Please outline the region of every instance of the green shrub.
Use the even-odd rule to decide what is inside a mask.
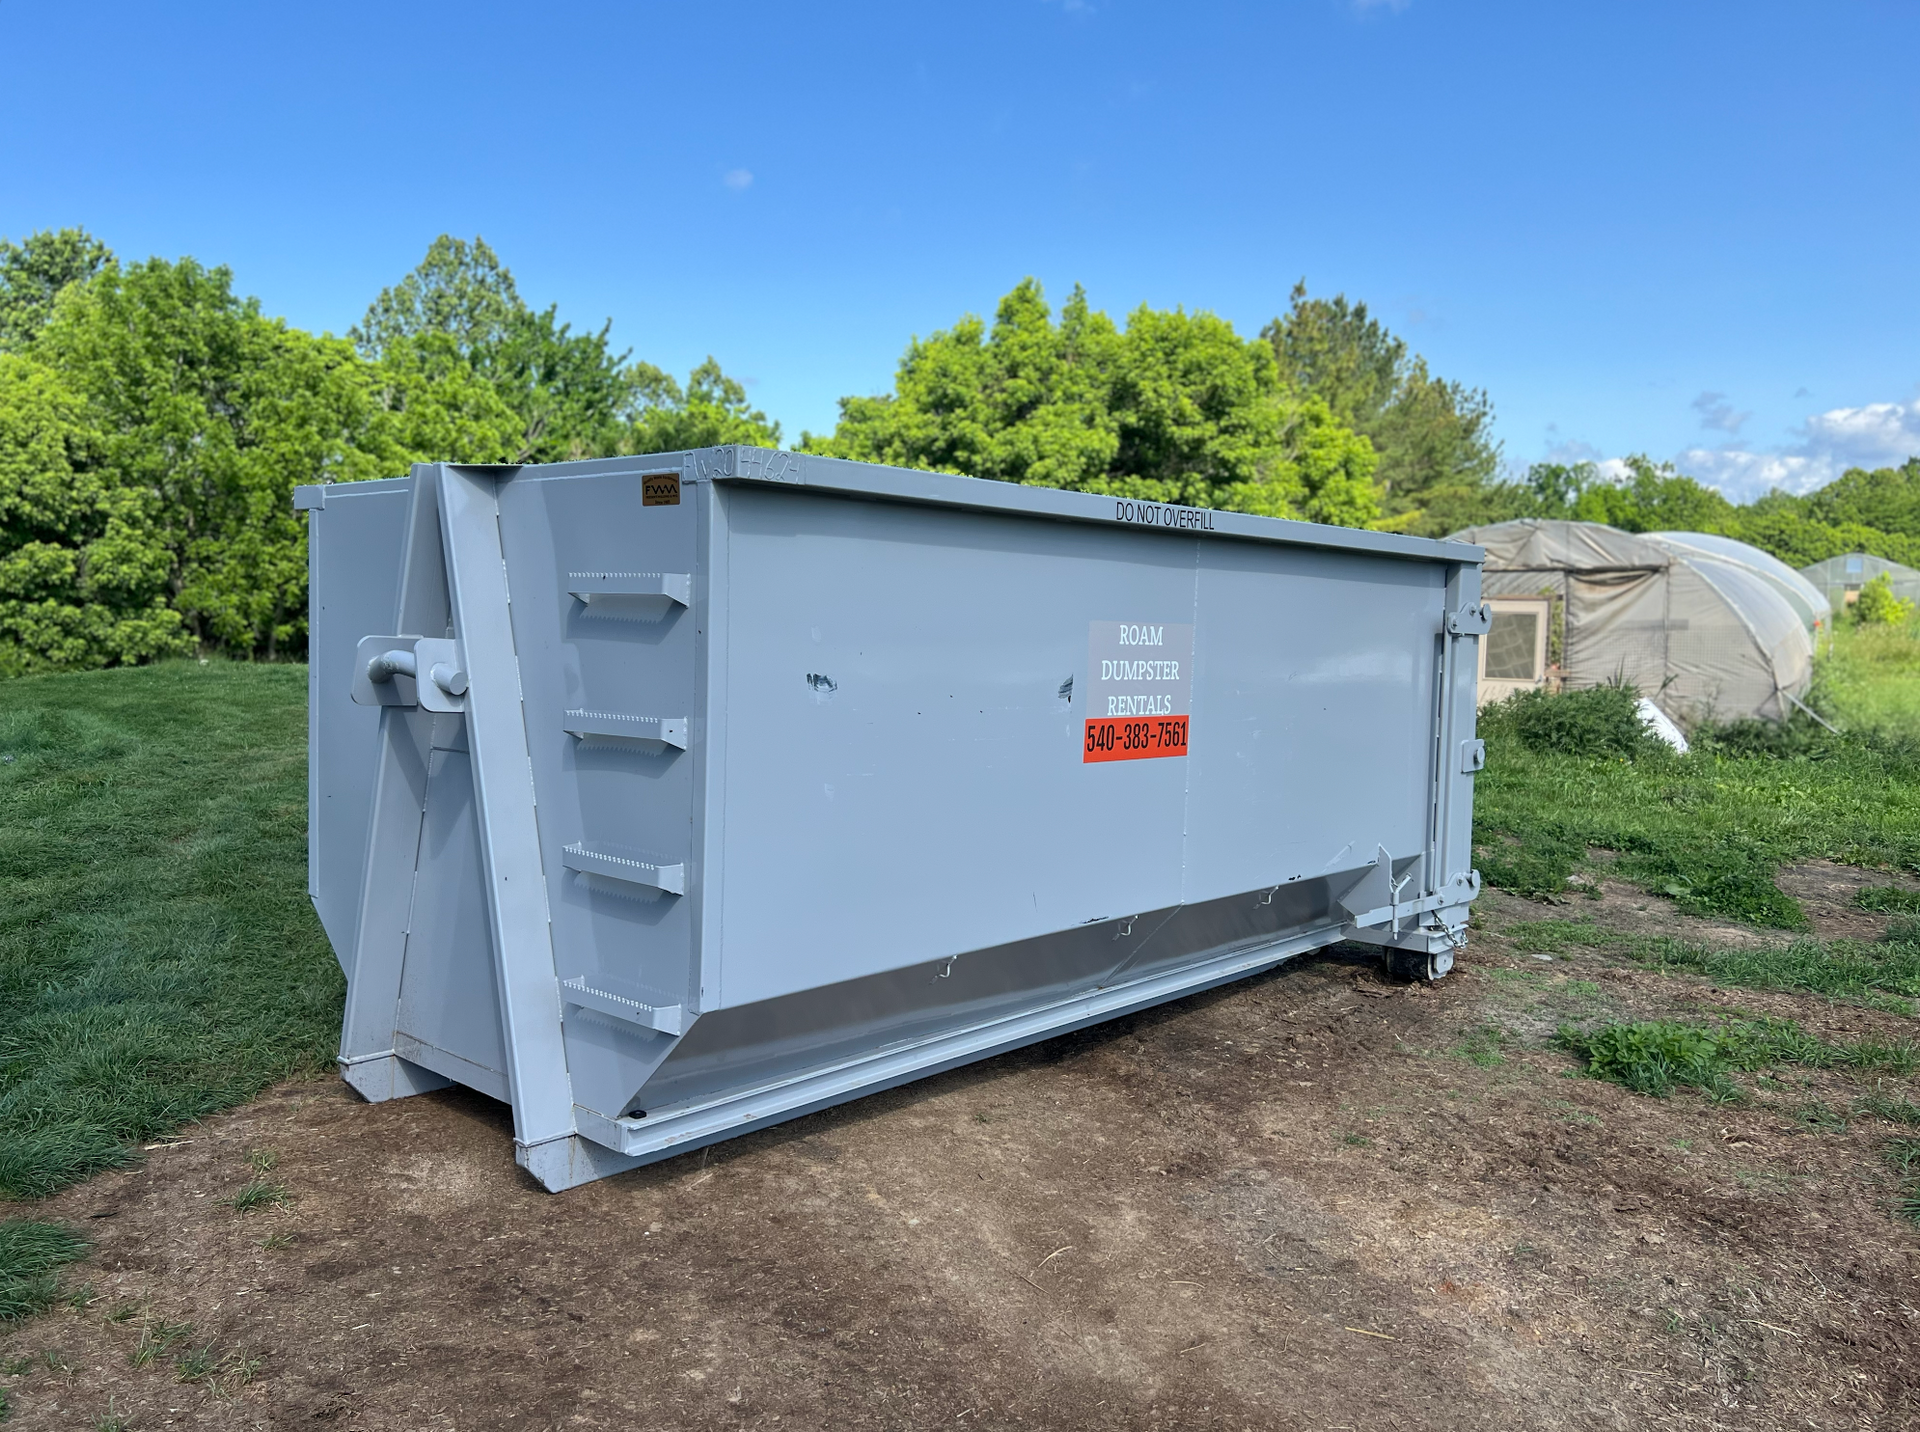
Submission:
[[[1637,757],[1667,749],[1647,732],[1637,713],[1638,692],[1628,684],[1615,683],[1557,694],[1542,690],[1522,691],[1482,713],[1480,724],[1484,733],[1494,737],[1509,735],[1536,752],[1596,757]]]
[[[1852,608],[1853,620],[1862,625],[1896,625],[1906,620],[1913,610],[1913,603],[1894,596],[1890,573],[1883,572],[1870,580],[1862,587]]]

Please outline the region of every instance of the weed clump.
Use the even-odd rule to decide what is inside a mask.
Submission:
[[[1876,912],[1913,915],[1920,914],[1920,891],[1893,886],[1877,886],[1862,889],[1856,893],[1852,903],[1859,908]]]
[[[1756,1072],[1778,1062],[1817,1068],[1881,1069],[1904,1075],[1920,1064],[1920,1051],[1910,1039],[1889,1043],[1872,1037],[1851,1043],[1828,1044],[1789,1019],[1757,1018],[1708,1025],[1675,1021],[1611,1022],[1587,1031],[1562,1024],[1555,1041],[1587,1062],[1587,1076],[1618,1083],[1637,1093],[1664,1098],[1677,1086],[1692,1086],[1716,1101],[1738,1100],[1742,1093],[1729,1076],[1736,1072]]]
[[[1852,998],[1887,1005],[1920,997],[1920,932],[1902,929],[1883,942],[1796,940],[1782,948],[1723,948],[1662,937],[1630,944],[1629,957],[1660,971],[1682,970],[1702,974],[1717,983],[1764,989],[1793,989],[1834,998]]]
[[[1920,1105],[1900,1094],[1890,1094],[1882,1088],[1877,1089],[1855,1100],[1854,1112],[1859,1115],[1869,1116],[1907,1125],[1920,1126]]]
[[[0,1221],[0,1326],[29,1317],[51,1305],[59,1296],[57,1269],[82,1257],[88,1251],[88,1241],[66,1225],[22,1219]]]
[[[194,1329],[191,1322],[174,1323],[163,1319],[151,1319],[143,1326],[139,1343],[129,1355],[129,1363],[136,1368],[145,1368],[176,1346],[185,1342],[193,1335]]]
[[[263,1209],[285,1205],[292,1200],[284,1186],[262,1177],[257,1176],[248,1180],[234,1197],[226,1202],[236,1213],[243,1214]]]
[[[1745,718],[1725,723],[1703,722],[1694,727],[1689,738],[1692,748],[1704,755],[1738,758],[1783,760],[1800,758],[1821,759],[1829,754],[1837,737],[1808,718],[1798,717],[1782,722]]]
[[[1920,1176],[1920,1138],[1901,1137],[1888,1140],[1882,1147],[1883,1156],[1902,1183],[1895,1208],[1901,1216],[1920,1224]]]
[[[1726,1075],[1736,1062],[1736,1041],[1705,1027],[1670,1021],[1653,1021],[1636,1023],[1609,1023],[1586,1033],[1563,1024],[1556,1035],[1558,1043],[1587,1061],[1587,1076],[1620,1084],[1638,1094],[1666,1098],[1678,1084],[1694,1087],[1713,1097],[1732,1098],[1738,1093]]]

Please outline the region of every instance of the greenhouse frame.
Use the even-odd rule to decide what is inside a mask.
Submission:
[[[1750,718],[1782,721],[1801,703],[1812,680],[1813,643],[1808,623],[1770,577],[1736,554],[1721,555],[1696,544],[1700,534],[1635,535],[1595,523],[1529,519],[1465,529],[1452,538],[1486,548],[1484,585],[1496,627],[1503,618],[1501,597],[1549,597],[1554,628],[1548,648],[1558,654],[1557,672],[1543,673],[1544,683],[1579,689],[1624,680],[1682,723]],[[1485,642],[1490,649],[1500,645],[1496,631]],[[1517,608],[1506,619],[1519,620],[1525,613]]]
[[[1867,582],[1882,574],[1890,575],[1894,597],[1907,601],[1920,601],[1920,571],[1893,561],[1866,553],[1850,553],[1833,557],[1800,569],[1800,575],[1824,595],[1836,611],[1851,606]]]

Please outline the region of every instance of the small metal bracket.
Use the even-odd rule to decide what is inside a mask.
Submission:
[[[1486,761],[1486,747],[1484,739],[1474,739],[1462,743],[1460,750],[1460,772],[1467,774],[1476,773],[1484,768]]]
[[[1446,628],[1448,634],[1458,636],[1484,636],[1490,629],[1491,611],[1488,605],[1481,603],[1476,605],[1466,606],[1448,614]]]
[[[656,889],[676,895],[685,894],[685,867],[683,863],[659,864],[590,849],[578,843],[563,847],[562,862],[565,867],[580,872]]]
[[[570,708],[565,713],[563,729],[575,737],[658,745],[684,750],[688,742],[688,718],[632,716]]]
[[[1350,917],[1364,924],[1381,923],[1391,918],[1395,900],[1392,857],[1384,846],[1378,846],[1373,860],[1358,873],[1351,884],[1337,898],[1337,903]]]
[[[466,710],[465,696],[469,684],[463,655],[457,639],[377,635],[362,638],[357,647],[350,699],[357,704],[373,706],[417,706],[431,712],[454,714]]]
[[[324,510],[325,506],[326,484],[302,484],[294,487],[292,503],[294,511],[311,511]]]
[[[690,573],[593,573],[573,572],[567,578],[569,594],[590,608],[625,606],[638,598],[661,598],[681,606],[691,606],[692,578]]]
[[[601,976],[582,975],[559,981],[564,1004],[598,1012],[651,1031],[676,1036],[684,1034],[692,1020],[683,1004],[666,1005],[649,1003],[635,991],[613,988],[620,982]]]

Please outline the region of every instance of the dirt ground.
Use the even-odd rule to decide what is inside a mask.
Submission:
[[[1489,894],[1472,951],[1435,989],[1385,984],[1361,951],[1332,950],[1255,979],[562,1195],[545,1195],[514,1167],[505,1109],[457,1092],[368,1107],[335,1082],[290,1085],[41,1206],[93,1234],[92,1301],[55,1310],[0,1338],[17,1428],[248,1428],[1393,1428],[1920,1428],[1920,1228],[1894,1215],[1895,1181],[1877,1152],[1891,1127],[1843,1115],[1873,1079],[1782,1070],[1741,1106],[1642,1098],[1582,1077],[1545,1040],[1558,1019],[1735,1009],[1792,1015],[1830,1038],[1914,1034],[1903,1016],[1654,975],[1587,949],[1544,961],[1509,938],[1516,922],[1581,916],[1707,938],[1665,902],[1612,884],[1564,909]],[[1859,873],[1812,867],[1790,875],[1821,921],[1867,919],[1845,905]],[[243,1215],[226,1206],[266,1150],[292,1202]]]

